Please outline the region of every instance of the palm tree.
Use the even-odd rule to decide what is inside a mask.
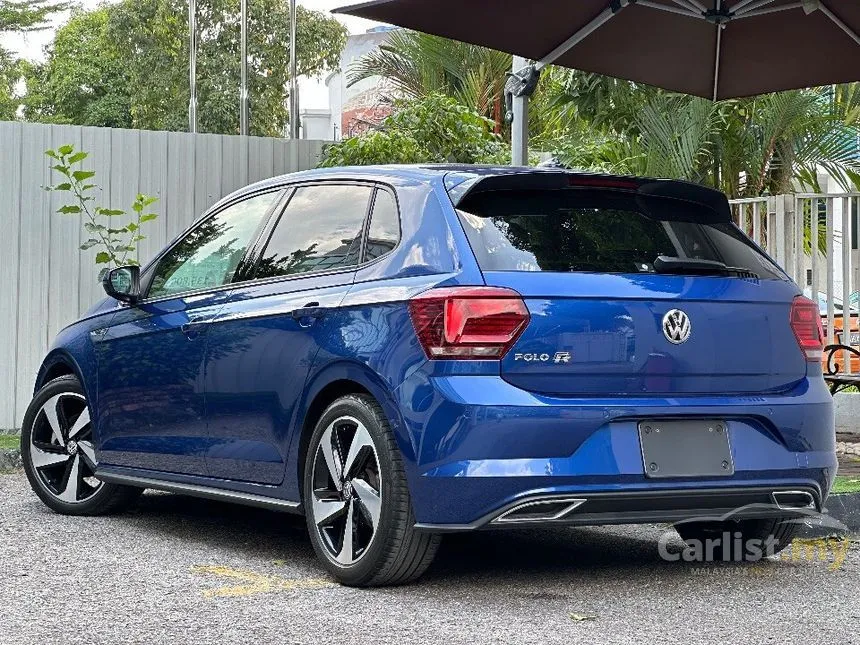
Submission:
[[[860,133],[860,84],[791,91],[744,99],[714,102],[567,69],[543,88],[550,96],[538,104],[555,115],[545,120],[552,127],[538,139],[541,143],[558,142],[564,159],[564,140],[573,138],[581,151],[584,140],[596,141],[594,167],[647,175],[681,178],[717,187],[735,198],[789,192],[796,188],[819,190],[817,172],[822,167],[845,188],[860,187],[860,156],[857,144]],[[578,165],[589,165],[579,154]]]
[[[502,104],[506,75],[512,67],[512,55],[485,48],[422,33],[405,30],[398,30],[393,32],[386,43],[362,57],[349,68],[347,78],[350,85],[370,77],[381,76],[387,78],[400,98],[422,98],[438,93],[446,95],[494,120],[497,133],[502,129]]]

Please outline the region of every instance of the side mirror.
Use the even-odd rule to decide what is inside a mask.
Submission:
[[[104,275],[103,282],[103,286],[106,293],[111,297],[122,302],[126,302],[132,304],[136,302],[140,295],[140,287],[139,283],[140,269],[138,266],[124,266],[110,270]]]

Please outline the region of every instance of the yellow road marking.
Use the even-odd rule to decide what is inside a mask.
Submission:
[[[196,565],[191,568],[193,573],[215,576],[240,581],[244,583],[236,586],[225,586],[203,591],[204,597],[241,597],[265,593],[320,589],[334,586],[333,582],[324,578],[298,578],[292,579],[258,573],[253,571],[216,565]]]

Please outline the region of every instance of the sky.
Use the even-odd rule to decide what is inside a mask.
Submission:
[[[51,42],[55,28],[64,23],[68,16],[60,15],[53,28],[29,34],[6,34],[0,37],[0,42],[6,48],[24,58],[35,60],[44,60],[44,47]],[[301,78],[299,94],[302,109],[328,108],[328,92],[322,80]],[[307,8],[328,12],[335,8],[351,4],[356,4],[361,0],[299,0],[298,4]],[[378,24],[363,19],[336,14],[336,19],[345,24],[351,34],[364,33],[368,28]],[[88,9],[93,8],[106,1],[111,2],[116,0],[78,0],[78,4]]]

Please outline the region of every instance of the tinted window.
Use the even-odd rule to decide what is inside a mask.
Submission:
[[[717,261],[764,278],[782,278],[781,272],[730,222],[708,222],[715,219],[712,212],[694,203],[588,190],[555,190],[551,191],[500,191],[469,203],[469,212],[458,211],[481,269],[503,271],[600,272],[615,273],[654,272],[653,262],[660,255],[683,258]]]
[[[281,193],[275,192],[255,197],[226,208],[197,226],[162,258],[155,272],[148,297],[161,297],[189,291],[216,287],[229,283],[263,219]]]
[[[365,259],[370,260],[380,257],[394,249],[399,240],[400,232],[399,218],[396,201],[391,193],[381,189],[376,192],[366,246]]]
[[[301,187],[297,189],[275,229],[265,249],[256,274],[256,278],[262,278],[321,271],[358,265],[362,232],[372,191],[371,187],[338,185]]]

